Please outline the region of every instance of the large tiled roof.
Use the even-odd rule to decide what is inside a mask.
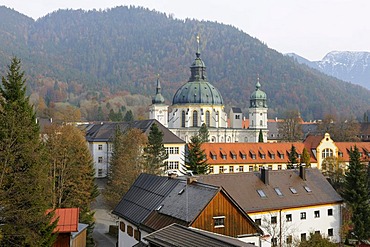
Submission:
[[[249,244],[241,241],[237,239],[196,229],[194,228],[189,228],[177,224],[173,224],[150,234],[143,238],[156,246],[167,247],[175,247],[179,246],[186,247],[191,247],[195,246],[200,247],[232,247],[236,246],[243,247],[251,247],[256,245]]]
[[[90,124],[86,126],[81,126],[86,132],[86,137],[87,141],[92,142],[109,142],[113,141],[116,129],[119,128],[122,132],[130,128],[136,128],[140,130],[148,136],[150,132],[150,128],[153,123],[156,123],[158,127],[163,133],[163,144],[174,144],[176,143],[181,144],[186,142],[178,137],[156,120],[150,119],[152,120],[145,120],[129,122],[103,122],[95,124]]]
[[[295,142],[293,143],[205,143],[201,146],[205,151],[207,158],[207,163],[212,165],[233,164],[273,164],[281,163],[285,164],[289,162],[288,155],[293,145],[294,145],[298,154],[302,154],[303,150],[305,147],[304,143]],[[311,162],[316,162],[315,156],[310,153],[311,157]],[[245,159],[243,159],[243,154],[245,154]],[[284,154],[282,158],[281,158],[280,154]],[[212,156],[216,156],[214,160]],[[255,159],[252,159],[254,155]],[[311,151],[307,149],[307,151]]]
[[[370,160],[370,142],[335,142],[336,147],[337,146],[339,154],[341,160],[345,161],[349,161],[350,160],[349,155],[349,151],[355,147],[356,146],[361,154],[361,160],[364,162],[369,162]]]
[[[114,214],[131,222],[138,225],[142,223],[149,215],[153,211],[161,204],[164,199],[173,189],[180,181],[180,180],[167,177],[157,176],[146,174],[141,174],[136,180],[113,211],[113,215]]]
[[[206,175],[199,178],[200,181],[218,186],[222,186],[231,196],[247,213],[267,211],[290,208],[337,203],[343,201],[338,194],[332,187],[319,170],[311,168],[306,168],[306,181],[301,178],[298,170],[288,170],[268,171],[269,177],[269,184],[265,184],[261,179],[260,173],[242,173],[226,174]],[[261,197],[257,191],[262,190],[267,197]],[[283,196],[278,195],[274,188],[279,188]],[[290,188],[294,188],[297,193],[293,194]],[[304,186],[307,186],[311,191],[307,191]]]

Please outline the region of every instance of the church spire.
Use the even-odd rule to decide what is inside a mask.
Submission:
[[[164,98],[161,94],[161,86],[159,78],[159,74],[158,73],[157,77],[156,94],[154,98],[153,96],[152,103],[155,104],[164,104],[165,102]]]
[[[190,67],[191,71],[191,76],[189,80],[189,82],[204,80],[206,80],[206,73],[205,71],[206,67],[204,63],[200,57],[200,38],[198,34],[196,38],[197,42],[197,46],[196,57],[194,61]]]

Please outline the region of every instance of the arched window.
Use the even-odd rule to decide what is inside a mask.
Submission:
[[[208,128],[210,125],[210,113],[207,109],[206,114],[206,124]]]
[[[260,120],[260,126],[263,126],[263,120]]]
[[[326,150],[325,148],[322,152],[322,158],[324,159],[328,157],[332,157],[333,155],[333,150],[328,148]]]
[[[198,125],[198,112],[197,111],[193,111],[193,127],[197,127]]]
[[[181,127],[185,127],[185,111],[182,111],[181,122]]]

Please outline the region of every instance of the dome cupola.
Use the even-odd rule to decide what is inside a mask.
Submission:
[[[165,99],[164,98],[161,94],[161,87],[159,77],[158,75],[157,82],[156,90],[156,94],[152,99],[152,104],[163,104],[165,103]]]
[[[265,92],[261,90],[260,89],[261,85],[258,77],[256,85],[256,90],[251,94],[250,99],[250,107],[263,107],[267,108],[267,97]]]
[[[200,57],[199,42],[199,37],[197,37],[198,49],[197,47],[196,57],[194,61],[190,67],[191,75],[188,82],[179,88],[175,94],[173,98],[173,105],[178,104],[204,104],[219,105],[223,105],[223,101],[222,97],[220,93],[212,84],[207,81],[206,71],[206,67],[204,63]]]

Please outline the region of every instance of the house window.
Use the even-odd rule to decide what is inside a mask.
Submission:
[[[301,220],[305,220],[306,218],[306,212],[301,212],[300,214],[300,218]]]
[[[198,112],[197,111],[193,111],[193,127],[197,127],[198,125]]]
[[[133,227],[129,225],[127,227],[127,234],[132,237],[133,235]]]
[[[229,173],[233,173],[234,171],[234,166],[229,166]]]
[[[207,109],[206,114],[206,125],[207,127],[210,126],[210,113]]]
[[[108,144],[109,153],[110,152],[113,150],[113,145],[112,144]]]
[[[272,247],[277,247],[278,246],[278,242],[276,237],[274,237],[274,239],[273,237],[271,241],[272,243]]]
[[[120,222],[120,230],[123,232],[125,232],[125,223],[124,222]]]
[[[328,216],[333,216],[333,209],[328,209]]]
[[[301,240],[302,242],[307,240],[307,236],[306,233],[301,233]]]
[[[327,148],[323,150],[322,153],[322,158],[324,159],[328,157],[332,157],[333,155],[333,150],[328,148]]]
[[[257,219],[255,219],[255,223],[259,226],[261,226],[261,218]]]
[[[275,154],[272,154],[270,155],[271,159],[275,159]]]
[[[227,156],[226,158],[226,154],[221,154],[222,159],[226,160]]]
[[[271,216],[271,224],[276,224],[277,222],[277,217],[275,216]]]
[[[179,147],[166,147],[165,149],[167,154],[179,154]]]
[[[291,187],[289,188],[290,190],[293,194],[297,194],[297,192],[295,188]]]
[[[318,231],[313,232],[316,234],[320,234],[320,233],[319,229]]]
[[[220,166],[219,169],[219,173],[224,173],[224,166]]]
[[[281,170],[282,169],[282,165],[278,165],[278,170]]]
[[[209,173],[214,173],[214,169],[213,166],[210,166],[209,169]]]
[[[243,172],[243,168],[245,168],[243,166],[239,166],[239,172]]]
[[[103,173],[102,169],[98,169],[98,177],[100,177],[104,174]]]
[[[286,220],[287,222],[291,222],[292,220],[292,214],[287,214],[286,216]]]
[[[272,170],[273,166],[272,168],[272,165],[268,165],[268,170]]]
[[[99,156],[98,159],[98,163],[103,163],[103,157]]]
[[[254,159],[256,159],[256,155],[255,154],[251,154],[251,158]]]
[[[169,161],[165,162],[167,163],[167,169],[171,170],[172,169],[179,169],[179,162],[177,161]]]
[[[101,144],[98,145],[98,150],[103,150],[103,145]]]
[[[265,154],[261,154],[261,159],[265,159],[266,155]]]
[[[181,122],[181,127],[185,127],[185,111],[182,111]]]
[[[249,172],[253,172],[253,166],[249,166]]]
[[[263,122],[264,121],[260,120],[260,126],[263,126]]]
[[[292,244],[292,235],[288,235],[290,236],[287,236],[286,241],[287,244]]]
[[[134,238],[138,241],[140,241],[140,231],[135,229],[134,232]]]
[[[225,226],[225,216],[216,216],[218,217],[213,217],[214,223],[214,227],[216,228],[220,228]]]
[[[308,186],[304,186],[304,189],[308,192],[312,192],[312,191]]]
[[[329,237],[333,236],[333,228],[329,228],[331,229],[328,229],[328,235]]]
[[[320,216],[320,211],[318,210],[316,211],[314,211],[314,216],[315,218],[319,218]]]
[[[246,158],[246,154],[242,153],[241,152],[241,157],[244,161]]]

